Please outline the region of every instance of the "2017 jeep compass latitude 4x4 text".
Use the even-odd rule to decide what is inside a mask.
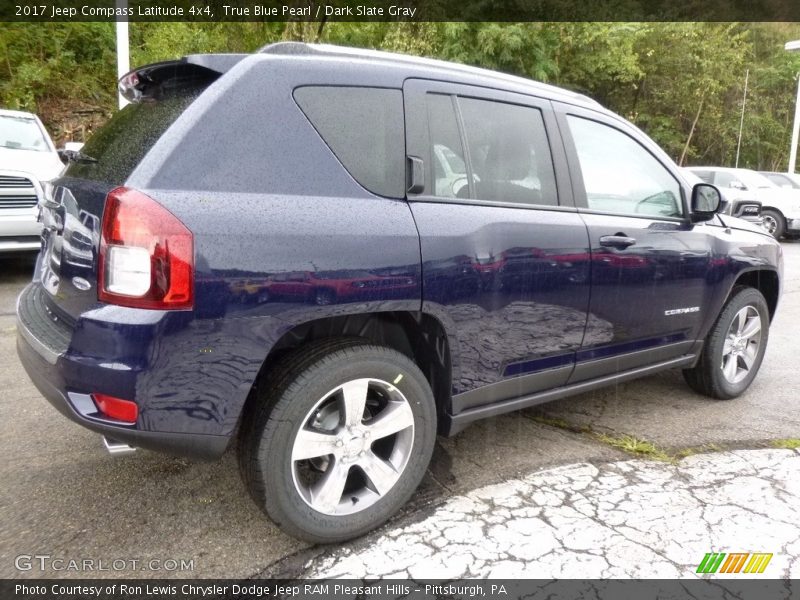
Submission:
[[[675,164],[637,128],[583,96],[523,79],[449,63],[343,48],[284,42],[252,55],[196,55],[136,69],[119,82],[131,103],[95,134],[42,201],[43,243],[34,278],[18,299],[18,355],[43,395],[67,417],[103,435],[112,450],[138,447],[212,459],[235,445],[243,478],[253,499],[285,530],[307,540],[328,542],[355,537],[384,522],[408,500],[423,477],[438,434],[453,435],[473,421],[667,369],[682,368],[690,387],[712,398],[731,399],[747,389],[760,367],[780,293],[781,247],[760,228],[717,212],[720,192],[709,184],[688,185]]]

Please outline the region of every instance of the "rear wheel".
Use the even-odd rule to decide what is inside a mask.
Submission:
[[[242,475],[253,498],[279,526],[296,537],[315,542],[338,542],[361,535],[385,522],[409,499],[424,475],[433,450],[436,432],[436,412],[432,392],[423,374],[409,358],[397,351],[357,340],[325,340],[287,357],[273,377],[274,384],[259,392],[258,407],[243,436],[239,457]]]
[[[694,368],[683,371],[686,381],[695,391],[717,399],[730,399],[738,396],[748,388],[758,372],[765,352],[769,330],[769,314],[765,299],[758,290],[751,288],[739,288],[728,301],[708,336],[698,363]]]
[[[772,209],[762,209],[761,213],[764,228],[776,239],[780,239],[784,235],[786,226],[784,217],[779,211]]]

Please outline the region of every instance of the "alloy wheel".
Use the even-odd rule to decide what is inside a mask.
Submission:
[[[378,379],[365,378],[349,381],[332,390],[319,400],[305,418],[294,440],[292,451],[292,474],[296,490],[306,503],[318,512],[328,515],[345,515],[359,512],[376,503],[392,489],[399,479],[410,457],[414,442],[414,418],[410,404],[403,394],[392,384]]]
[[[725,379],[731,383],[738,383],[748,376],[754,364],[759,351],[761,340],[761,317],[757,309],[751,305],[747,305],[737,312],[730,325],[723,345],[721,367]]]

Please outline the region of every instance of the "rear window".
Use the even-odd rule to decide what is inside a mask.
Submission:
[[[72,162],[66,172],[66,176],[102,181],[114,184],[123,184],[146,154],[169,127],[199,94],[195,93],[186,95],[168,97],[160,100],[145,99],[138,103],[130,104],[119,111],[102,127],[90,137],[81,152],[87,157],[86,161]],[[98,162],[88,162],[91,158]]]
[[[357,182],[372,193],[386,197],[401,198],[405,196],[405,153],[402,91],[395,89],[356,87],[309,86],[296,89],[294,95],[296,102],[322,138],[346,169]]]

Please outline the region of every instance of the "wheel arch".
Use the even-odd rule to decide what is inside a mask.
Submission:
[[[736,279],[728,295],[728,299],[732,296],[736,289],[742,287],[748,287],[756,289],[765,297],[769,311],[770,323],[774,317],[778,302],[780,293],[780,287],[779,274],[773,269],[761,269],[753,269],[740,273]]]
[[[453,359],[448,333],[441,321],[430,313],[406,311],[388,311],[327,317],[295,324],[282,334],[264,359],[239,417],[239,424],[252,411],[257,399],[256,389],[260,382],[267,381],[272,370],[287,353],[315,340],[340,337],[361,338],[368,342],[392,348],[412,359],[428,380],[434,395],[439,423],[444,421],[440,418],[450,409],[453,375]]]

